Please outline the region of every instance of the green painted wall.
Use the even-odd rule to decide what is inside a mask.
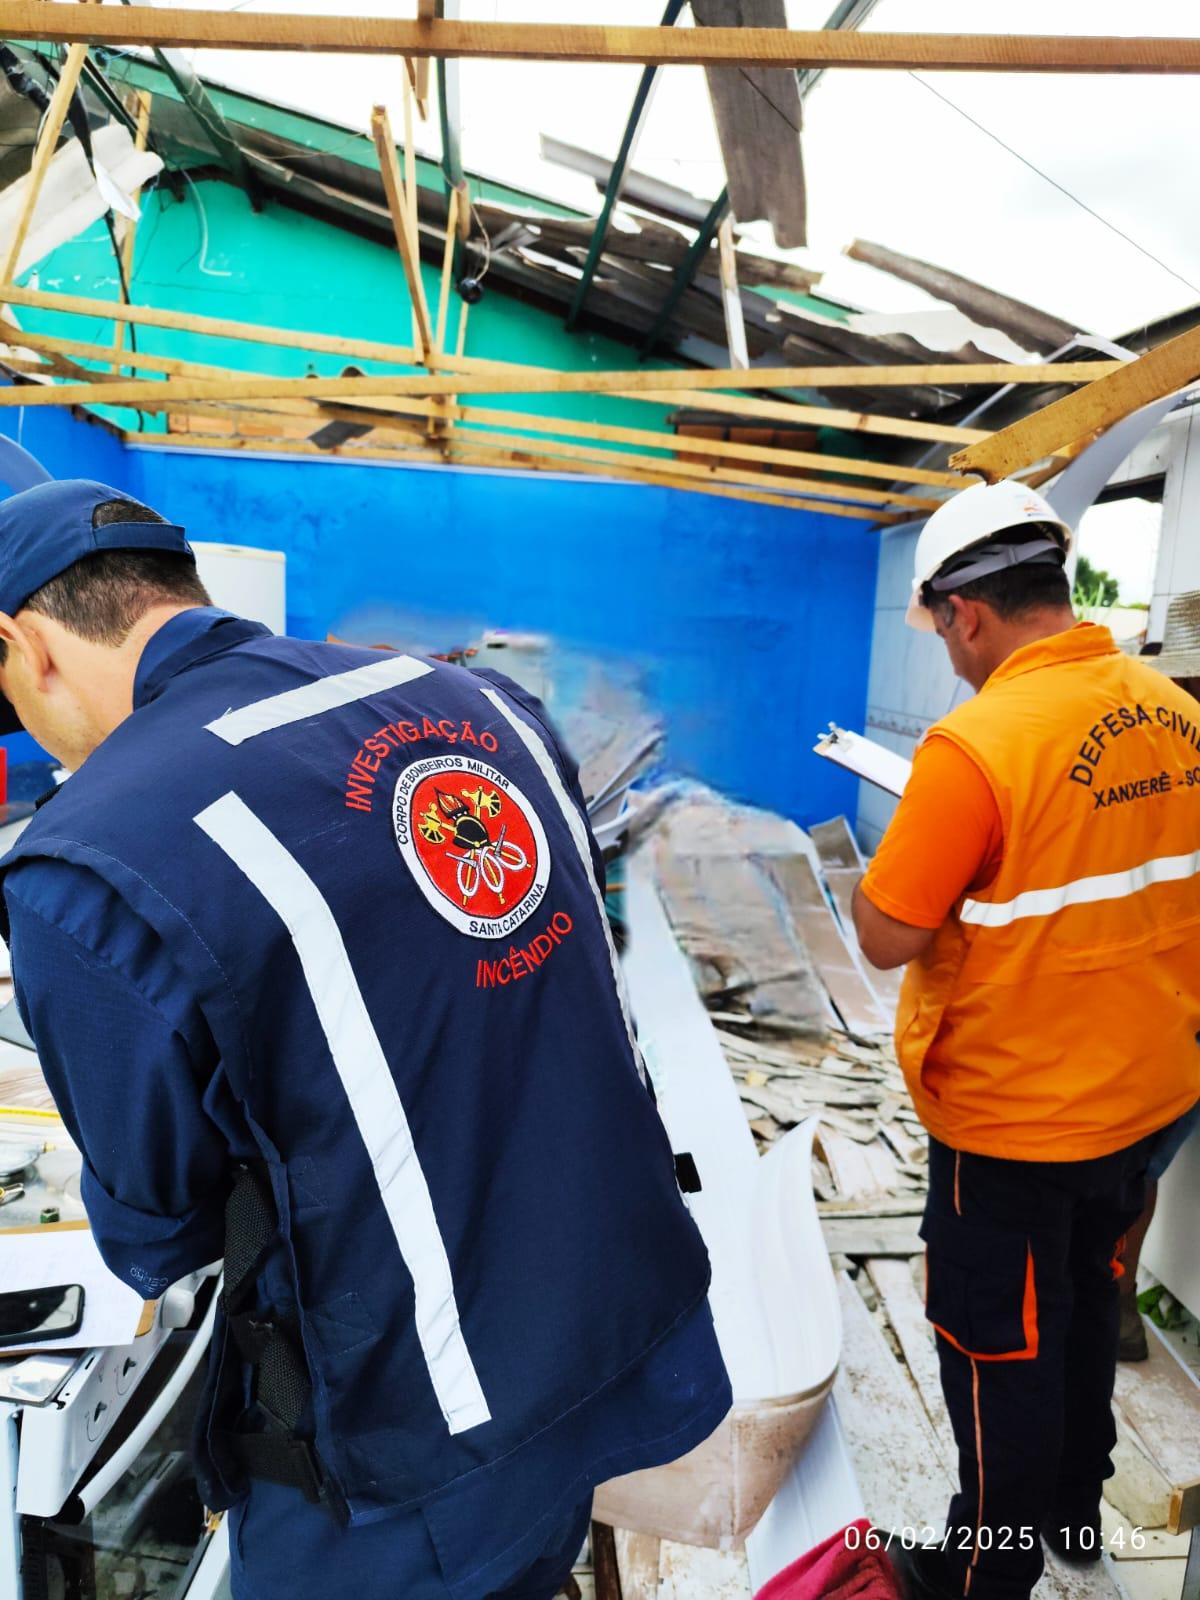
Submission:
[[[412,345],[411,308],[397,251],[273,203],[256,215],[241,189],[218,179],[187,181],[182,200],[161,185],[146,196],[137,235],[131,294],[136,303],[255,323]],[[466,353],[572,371],[631,367],[634,363],[629,347],[594,333],[567,333],[559,316],[530,307],[495,289],[470,309]],[[341,357],[143,327],[136,334],[138,350],[267,373],[336,376],[347,361]],[[48,291],[118,300],[119,284],[107,230],[99,223],[43,260],[21,281]],[[663,427],[669,408],[600,395],[489,396],[481,404],[649,428]],[[21,321],[30,329],[106,344],[112,341],[113,322],[22,308]],[[422,263],[427,298],[436,316],[440,274],[432,264]],[[454,349],[461,303],[455,294],[449,313],[447,346]],[[125,427],[137,427],[134,415],[103,407],[102,412]],[[147,415],[145,431],[161,431],[165,420]],[[388,370],[386,363],[362,362],[365,371]],[[661,370],[673,363],[646,363]]]

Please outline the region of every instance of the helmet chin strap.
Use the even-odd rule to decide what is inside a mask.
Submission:
[[[1046,536],[1017,544],[987,544],[976,547],[968,564],[938,575],[927,581],[934,591],[943,593],[955,590],[972,581],[1021,564],[1065,564],[1065,553],[1061,544],[1054,538]]]

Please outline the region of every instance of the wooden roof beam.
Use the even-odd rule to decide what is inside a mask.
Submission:
[[[1001,362],[974,364],[961,363],[782,367],[758,367],[750,369],[677,369],[649,371],[571,373],[443,353],[438,363],[441,368],[471,374],[495,374],[514,379],[526,392],[535,392],[544,379],[548,389],[631,393],[640,389],[698,391],[725,388],[789,388],[942,386],[1087,383],[1125,364],[1114,361],[1016,365]],[[0,302],[273,346],[341,355],[351,359],[385,361],[407,366],[420,365],[420,355],[413,347],[366,339],[270,326],[0,284]],[[413,383],[430,382],[428,377],[414,373]],[[59,0],[37,0],[48,5]]]
[[[402,395],[426,396],[453,393],[550,394],[567,393],[670,396],[703,394],[705,407],[724,390],[744,390],[886,385],[902,382],[900,374],[945,371],[941,368],[774,368],[647,371],[611,370],[564,371],[516,366],[477,368],[468,363],[444,374],[402,372],[323,378],[258,377],[182,380],[199,384],[195,398],[220,398],[206,393],[203,385],[220,382],[245,392],[224,397],[262,399],[294,393],[320,398]],[[1062,366],[1063,381],[1084,384],[1092,371],[1113,372],[1122,363],[1082,363]],[[833,417],[864,416],[867,421],[890,425],[908,420],[825,408],[828,426],[842,426]],[[974,430],[942,426],[938,436],[963,444]],[[1030,376],[1031,368],[1012,368],[1018,382],[1046,382],[1043,375]],[[140,397],[143,380],[128,380],[129,402]],[[88,404],[88,395],[71,395],[56,403]],[[788,402],[787,412],[800,421],[806,407]],[[443,356],[438,364],[449,367],[457,364]],[[968,373],[998,370],[990,368],[967,369]],[[831,371],[832,381],[816,376]],[[991,377],[973,381],[995,383]]]
[[[491,408],[452,406],[445,413],[448,419],[529,432],[539,432],[674,451],[682,455],[699,455],[880,480],[888,483],[903,481],[939,488],[962,487],[958,474],[890,463],[728,440],[715,440],[683,434]],[[109,346],[13,329],[7,332],[0,321],[0,339],[14,349],[24,348],[179,376],[252,376],[239,370],[142,352],[122,354],[118,360]],[[362,397],[353,410],[321,402],[318,412],[351,421],[365,421],[377,413],[376,427],[382,429],[402,420],[396,413],[427,417],[438,414],[439,402],[405,397],[386,399]],[[274,408],[311,416],[315,410],[311,401],[274,401]],[[796,420],[794,407],[785,408],[788,421]]]
[[[565,462],[526,451],[471,449],[446,444],[440,449],[419,448],[403,449],[354,442],[323,450],[309,441],[289,438],[271,439],[233,435],[150,435],[128,432],[122,435],[124,443],[150,449],[201,449],[219,452],[301,455],[321,459],[334,456],[352,460],[466,465],[492,470],[540,471],[639,482],[725,498],[845,517],[880,525],[904,520],[899,516],[852,506],[810,502],[802,498],[716,484],[701,484],[666,473],[650,473],[635,469],[616,473],[607,465],[577,462],[569,468]]]
[[[990,483],[1009,477],[1089,435],[1104,430],[1140,408],[1200,380],[1200,327],[1189,330],[1131,362],[1121,363],[1105,377],[1029,415],[950,457],[950,465],[965,473],[976,473]]]
[[[394,375],[308,379],[259,377],[221,379],[181,378],[170,383],[178,401],[203,400],[222,402],[275,401],[284,398],[364,400],[384,396],[423,396],[479,392],[531,392],[518,371],[488,385],[489,374],[417,377]],[[740,395],[710,394],[703,399],[707,409],[774,421],[801,422],[840,429],[959,445],[979,442],[989,436],[983,431],[899,418],[759,399]],[[0,407],[66,405],[141,405],[143,400],[160,398],[166,386],[152,381],[123,380],[105,383],[78,382],[24,389],[0,388]],[[601,390],[635,400],[667,405],[685,398],[686,390]],[[559,392],[594,392],[578,382],[563,386]],[[539,393],[546,388],[540,375],[532,386]],[[588,378],[590,374],[566,374],[572,378]]]
[[[766,490],[829,497],[836,502],[903,507],[932,512],[943,502],[939,499],[885,491],[743,470],[728,462],[708,465],[548,439],[519,439],[509,432],[499,433],[469,426],[452,428],[450,437],[469,448],[478,445],[498,446],[514,450],[525,450],[570,461],[584,461],[609,465],[617,474],[631,467],[701,482],[723,482]]]
[[[402,19],[386,16],[351,16],[187,9],[165,6],[81,6],[61,0],[0,0],[0,36],[65,43],[373,54],[425,57],[793,68],[982,71],[992,72],[1197,74],[1200,70],[1200,38],[896,33],[771,29],[630,27]]]

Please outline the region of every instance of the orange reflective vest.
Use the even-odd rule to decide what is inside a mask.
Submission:
[[[1200,704],[1150,667],[1118,651],[1107,628],[1085,624],[1017,650],[991,677],[979,694],[936,725],[977,763],[995,794],[1004,831],[1003,863],[988,889],[963,896],[926,951],[906,972],[897,1022],[898,1054],[921,1119],[936,1138],[957,1149],[1012,1159],[1075,1161],[1113,1152],[1166,1125],[1200,1099]]]

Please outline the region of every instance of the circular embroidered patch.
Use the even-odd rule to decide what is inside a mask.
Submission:
[[[550,877],[550,855],[542,823],[521,790],[497,769],[471,758],[450,755],[417,760],[399,774],[393,794],[393,824],[399,849],[419,888],[433,908],[459,931],[480,938],[504,937],[526,920],[542,902]]]

